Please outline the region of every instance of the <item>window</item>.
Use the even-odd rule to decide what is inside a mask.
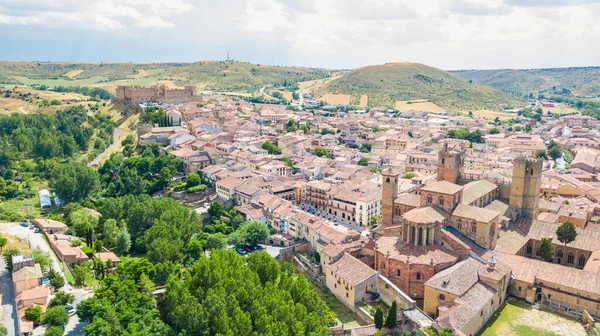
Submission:
[[[574,254],[570,253],[569,253],[567,262],[570,264],[573,264],[574,262]]]
[[[443,294],[439,294],[439,299],[440,301],[444,301],[445,299],[445,295]]]
[[[400,276],[401,274],[400,268],[399,270],[398,268],[396,274],[397,272],[397,276]]]
[[[518,287],[518,291],[520,292],[521,291],[521,287]]]
[[[562,250],[560,250],[557,252],[557,256],[558,258],[562,258],[563,257],[563,253]]]
[[[390,178],[388,178],[390,177],[386,178],[386,183],[389,183],[390,182]]]
[[[418,273],[416,275],[416,280],[421,280],[421,275],[422,274]]]
[[[476,224],[474,223],[472,224],[471,225],[471,231],[472,233],[476,233]]]
[[[381,264],[381,268],[380,266],[381,269],[385,269],[385,265],[383,261]]]
[[[583,255],[579,257],[578,260],[578,266],[583,267],[585,264],[585,255],[584,257]]]
[[[532,254],[532,244],[530,241],[527,245],[526,252],[526,254]]]
[[[347,298],[349,296],[347,292],[346,295]]]
[[[439,205],[442,206],[444,205],[444,199],[440,197],[438,201]]]
[[[462,219],[459,219],[457,223],[457,228],[460,230],[462,230]]]
[[[427,198],[427,203],[430,204],[432,203],[432,199],[431,195],[428,195]]]
[[[445,158],[442,158],[442,162],[441,162],[443,166],[445,163]]]

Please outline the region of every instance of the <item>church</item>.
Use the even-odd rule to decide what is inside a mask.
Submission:
[[[437,273],[468,258],[473,254],[480,255],[495,248],[499,235],[499,228],[507,225],[518,218],[534,219],[537,215],[538,209],[543,160],[521,157],[515,160],[511,185],[499,186],[489,181],[483,180],[468,182],[461,180],[461,169],[465,150],[460,143],[452,145],[446,143],[438,155],[437,181],[421,187],[413,194],[398,194],[399,174],[391,171],[382,172],[382,212],[381,225],[375,231],[375,238],[374,268],[414,299],[424,299],[424,284]]]

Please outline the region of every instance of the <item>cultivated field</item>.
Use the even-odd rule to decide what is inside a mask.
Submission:
[[[368,105],[368,95],[361,95],[360,98],[359,102],[359,106],[363,107],[367,107]]]
[[[522,300],[510,297],[507,301],[505,306],[495,313],[492,318],[483,329],[482,336],[557,336],[561,335],[578,336],[585,336],[586,334],[581,323],[564,316],[532,308],[530,304]]]
[[[85,71],[80,69],[78,70],[72,70],[68,72],[63,76],[65,76],[71,79],[75,78],[77,76]]]
[[[107,78],[102,76],[96,76],[84,79],[69,80],[65,78],[59,79],[31,79],[26,77],[20,76],[12,76],[17,80],[22,83],[26,85],[34,85],[32,84],[46,85],[50,87],[61,86],[86,86],[107,80]]]
[[[550,107],[542,107],[545,115],[548,111],[549,111],[556,114],[567,114],[576,113],[580,112],[576,109],[571,107],[558,105],[560,106]]]
[[[349,105],[350,103],[351,95],[326,93],[327,94],[325,94],[319,98],[319,101],[324,101],[328,104],[335,105],[339,104],[342,105]]]
[[[429,112],[442,112],[446,110],[431,102],[421,100],[419,101],[397,101],[395,104],[395,109],[402,111],[406,111],[411,110]]]
[[[479,116],[485,119],[494,120],[497,116],[501,120],[506,120],[517,117],[517,113],[504,112],[488,110],[473,110],[473,115]],[[468,115],[468,111],[460,111],[461,114]]]

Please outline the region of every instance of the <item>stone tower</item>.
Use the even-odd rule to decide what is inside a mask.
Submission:
[[[398,185],[399,174],[395,173],[390,170],[390,171],[382,173],[382,210],[381,225],[385,227],[386,226],[390,226],[393,224],[394,208],[394,202],[397,197]]]
[[[463,164],[463,157],[464,151],[459,151],[448,149],[448,144],[446,141],[438,154],[437,180],[442,182],[442,180],[453,183],[457,183],[459,177],[460,169]]]
[[[509,205],[516,209],[518,215],[523,218],[534,219],[537,217],[540,197],[541,178],[543,166],[543,159],[528,158],[520,156],[515,159],[514,163]]]

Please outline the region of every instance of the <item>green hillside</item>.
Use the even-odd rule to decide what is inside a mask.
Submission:
[[[42,84],[50,86],[63,85],[120,84],[151,85],[160,80],[169,81],[177,85],[196,85],[201,89],[205,89],[229,91],[247,91],[252,92],[265,85],[286,86],[291,86],[300,81],[310,80],[329,76],[330,70],[296,67],[285,67],[236,62],[209,61],[190,63],[137,64],[131,63],[62,63],[40,62],[6,62],[0,62],[0,84]],[[76,70],[84,70],[73,76],[66,76]]]
[[[326,84],[316,92],[319,96],[326,93],[343,94],[348,94],[352,96],[351,103],[356,104],[361,94],[368,94],[368,106],[394,106],[395,102],[401,100],[412,100],[423,99],[428,100],[448,110],[500,109],[509,106],[515,106],[523,104],[517,97],[488,87],[472,84],[462,78],[439,69],[416,63],[387,63],[389,64],[369,66],[354,70]]]
[[[524,94],[546,92],[554,94],[563,94],[581,97],[600,97],[600,67],[572,67],[566,68],[528,69],[470,70],[452,71],[452,73],[478,84],[485,85],[504,91]]]

